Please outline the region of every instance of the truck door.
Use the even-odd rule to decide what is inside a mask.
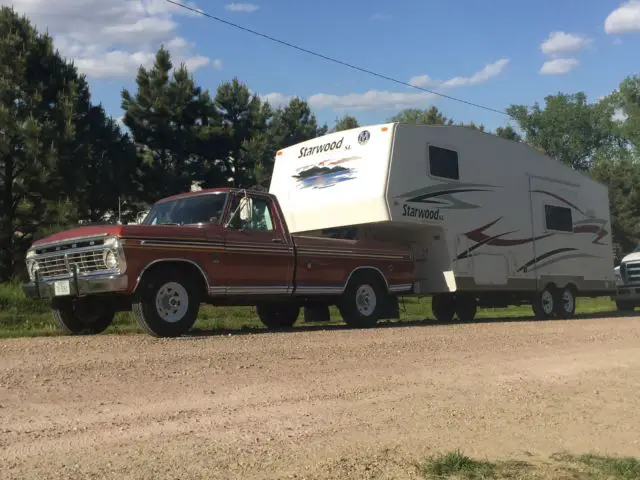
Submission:
[[[574,224],[583,214],[579,206],[578,186],[564,182],[540,177],[529,176],[529,187],[533,242],[534,248],[532,257],[528,259],[519,258],[520,270],[534,273],[540,285],[541,277],[566,276],[580,270],[576,255],[580,256],[579,245],[575,245]]]
[[[283,294],[291,292],[294,262],[293,246],[289,244],[288,239],[279,222],[270,197],[248,194],[234,194],[231,204],[229,223],[224,229],[225,249],[222,260],[226,287],[228,295],[261,294]]]

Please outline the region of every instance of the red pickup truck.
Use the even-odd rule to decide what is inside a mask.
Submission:
[[[380,242],[319,237],[290,234],[276,196],[258,191],[221,188],[180,194],[163,199],[154,204],[141,224],[87,226],[60,232],[35,242],[27,252],[26,265],[30,280],[23,288],[27,296],[50,299],[53,316],[58,326],[68,334],[100,333],[110,325],[116,312],[132,310],[139,324],[151,335],[169,337],[183,335],[194,325],[202,302],[219,306],[255,305],[258,316],[267,327],[274,329],[294,326],[302,307],[327,319],[329,305],[336,305],[347,325],[358,327],[373,326],[380,318],[398,318],[397,295],[412,293],[414,263],[408,245]]]

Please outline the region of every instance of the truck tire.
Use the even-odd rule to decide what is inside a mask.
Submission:
[[[274,330],[278,330],[290,328],[296,323],[300,313],[300,306],[293,304],[283,303],[281,304],[258,304],[256,307],[256,311],[262,323],[269,329]]]
[[[557,297],[556,290],[553,286],[547,285],[543,290],[535,295],[532,301],[532,308],[536,319],[545,320],[551,319],[555,312],[555,305]]]
[[[375,326],[385,310],[384,306],[384,302],[387,296],[387,292],[384,284],[377,275],[367,272],[357,272],[352,277],[339,303],[338,308],[344,321],[349,327],[358,328],[369,328]]]
[[[86,334],[88,335],[101,333],[108,328],[111,324],[116,313],[102,302],[99,302],[97,298],[92,297],[74,298],[64,297],[66,298],[53,298],[51,308],[53,318],[58,328],[67,334],[73,335]]]
[[[569,319],[573,317],[575,313],[576,303],[576,297],[575,290],[571,286],[567,286],[561,290],[557,290],[557,296],[554,300],[554,313],[558,318]]]
[[[633,312],[635,309],[635,305],[633,302],[627,301],[616,301],[616,307],[618,311],[625,312]]]
[[[455,297],[455,312],[457,317],[461,322],[468,323],[473,322],[475,318],[477,312],[478,304],[475,296],[462,293],[464,294],[457,294]]]
[[[432,313],[437,321],[441,323],[451,323],[456,313],[456,303],[453,295],[446,293],[442,293],[440,294],[436,294],[432,296]]]
[[[145,275],[135,294],[132,307],[133,312],[140,327],[149,334],[155,337],[177,337],[183,335],[191,329],[197,319],[202,298],[200,290],[195,282],[181,270],[158,269]]]

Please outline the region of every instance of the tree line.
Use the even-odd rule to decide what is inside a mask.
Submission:
[[[185,65],[174,65],[169,51],[161,46],[151,68],[138,68],[135,91],[121,90],[121,104],[128,133],[91,98],[87,80],[70,61],[65,60],[56,49],[50,36],[37,31],[29,19],[4,6],[0,13],[0,282],[23,274],[24,252],[33,239],[82,222],[103,222],[106,214],[122,209],[124,222],[162,196],[188,190],[195,181],[203,187],[268,185],[277,149],[331,132],[357,127],[357,118],[348,115],[336,120],[334,126],[320,125],[307,102],[297,98],[276,109],[237,79],[221,83],[213,93],[197,84]],[[610,189],[614,239],[629,249],[640,235],[640,197],[636,186],[640,177],[637,155],[640,144],[640,76],[626,78],[614,93],[591,104],[584,93],[549,95],[543,106],[512,105],[507,109],[523,136],[509,125],[488,133],[526,143],[607,184]],[[388,120],[410,123],[458,125],[485,130],[483,125],[456,123],[433,106],[425,110],[407,108]],[[624,123],[614,119],[622,111],[628,116]]]

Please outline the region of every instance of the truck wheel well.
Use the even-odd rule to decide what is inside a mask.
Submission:
[[[208,283],[205,274],[197,264],[187,260],[162,260],[151,263],[144,268],[135,287],[134,291],[138,289],[145,279],[152,275],[164,270],[174,271],[178,270],[192,278],[201,290],[203,296],[208,296]]]
[[[358,267],[352,270],[345,284],[345,290],[348,288],[349,284],[354,276],[359,275],[370,275],[377,279],[383,285],[385,290],[388,292],[388,283],[386,278],[382,272],[378,268],[374,267]]]

